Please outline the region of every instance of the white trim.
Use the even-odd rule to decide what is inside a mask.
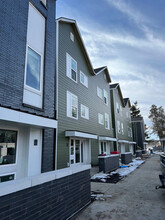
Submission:
[[[81,113],[81,117],[85,119],[89,120],[89,108],[86,106],[82,104],[81,105],[81,110],[80,108]],[[86,108],[85,109],[85,116],[82,115],[82,107]]]
[[[164,141],[165,139],[165,138],[160,138],[160,141]]]
[[[99,140],[102,141],[117,141],[117,139],[115,138],[108,137],[100,136],[99,135]]]
[[[97,139],[97,135],[93,135],[93,134],[86,133],[75,131],[65,131],[65,137],[79,137],[91,139]]]
[[[125,140],[118,140],[118,143],[129,143],[129,141]]]
[[[6,182],[0,183],[0,196],[8,195],[8,194],[12,193],[25,189],[41,184],[48,182],[68,176],[87,170],[91,169],[91,165],[86,165],[82,164],[84,165],[79,165],[54,171],[43,173],[35,176],[29,177],[24,178],[10,181]]]
[[[143,144],[148,145],[148,142],[143,142]]]
[[[129,142],[129,144],[136,144],[136,142]]]
[[[0,120],[4,120],[6,121],[19,123],[24,124],[31,125],[48,128],[57,128],[57,121],[53,119],[46,118],[21,112],[14,110],[9,109],[2,107],[0,107]]]

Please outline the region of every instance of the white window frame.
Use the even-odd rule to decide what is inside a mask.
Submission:
[[[100,154],[107,154],[107,142],[105,141],[101,141],[100,144]],[[103,143],[103,152],[102,150],[102,146],[101,146]]]
[[[88,78],[81,70],[80,73],[80,83],[86,87],[87,89],[88,87]],[[84,83],[81,79],[81,75],[83,75],[84,79]]]
[[[33,48],[27,44],[26,51],[26,56],[25,67],[25,71],[24,84],[24,88],[25,88],[30,91],[39,95],[41,95],[43,91],[42,92],[43,88],[43,56],[42,54],[38,52]],[[41,59],[40,70],[40,90],[38,90],[26,84],[27,70],[27,66],[28,52],[28,48],[29,48],[39,55],[40,55]]]
[[[89,108],[86,106],[82,104],[81,105],[81,117],[85,119],[89,120]],[[82,113],[82,108],[86,109],[85,110],[85,117]]]
[[[73,58],[72,57],[70,54],[66,53],[66,76],[70,78],[73,82],[77,83],[77,61]],[[71,64],[72,60],[75,62],[76,66],[76,72],[75,70],[76,74],[76,79],[75,81],[72,77],[72,68]]]
[[[104,125],[104,115],[100,113],[98,113],[98,123],[102,125]]]
[[[122,121],[121,126],[121,132],[123,136],[124,134],[124,125]]]
[[[109,118],[109,114],[105,113],[105,129],[110,130],[110,123]],[[108,126],[106,128],[106,117],[107,119]]]
[[[116,113],[119,113],[119,104],[120,103],[116,102]]]
[[[106,90],[102,90],[104,91],[104,102],[107,106],[108,104],[108,94]]]
[[[121,121],[117,121],[117,128],[119,135],[121,133],[120,122]]]
[[[84,146],[83,149],[81,144],[83,141],[83,146],[84,144],[84,140],[82,139],[76,138],[72,138],[72,136],[69,140],[69,158],[70,156],[69,160],[70,166],[78,165],[79,164],[83,164],[84,162]],[[76,141],[77,139],[80,143],[80,162],[78,163],[76,163]],[[71,147],[74,147],[72,148],[74,149],[74,153],[72,156],[71,153]],[[71,143],[71,140],[73,140],[73,145],[74,146],[71,146]],[[75,161],[74,162],[72,165],[71,160]],[[82,152],[83,150],[83,154],[82,156]],[[83,159],[82,157],[83,155]]]
[[[78,101],[78,97],[72,93],[68,91],[67,90],[66,97],[66,101],[67,99],[66,103],[67,107],[66,105],[67,112],[66,115],[68,116],[66,117],[72,118],[78,120]],[[72,106],[77,108],[76,115],[77,113],[77,117],[73,117],[72,114]],[[72,98],[73,98],[77,99],[77,105],[75,106],[72,105]]]
[[[101,99],[103,99],[103,90],[99,87],[97,85],[97,96]]]
[[[74,35],[71,31],[70,33],[70,38],[73,43],[74,41]]]

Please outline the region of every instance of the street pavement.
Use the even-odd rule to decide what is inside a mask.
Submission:
[[[101,198],[95,201],[88,206],[75,217],[73,218],[76,220],[108,220],[106,219],[115,220],[165,220],[165,189],[155,189],[155,186],[161,185],[159,179],[160,168],[160,164],[159,155],[154,155],[152,158],[146,159],[145,163],[143,164],[132,173],[120,181],[116,184],[105,183],[101,183],[91,182],[91,191],[103,193],[106,196],[113,196],[110,198]]]

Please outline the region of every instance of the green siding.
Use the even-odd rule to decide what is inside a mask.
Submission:
[[[69,153],[68,138],[65,138],[65,130],[75,130],[83,132],[90,133],[98,135],[103,136],[113,137],[112,122],[111,112],[110,105],[110,94],[108,101],[108,107],[97,95],[97,85],[101,88],[106,90],[109,95],[109,85],[107,81],[104,77],[104,74],[102,73],[94,77],[91,72],[85,56],[73,25],[68,23],[60,23],[59,28],[59,46],[58,63],[59,67],[58,72],[58,80],[59,84],[58,91],[58,137],[57,148],[58,146],[57,154],[58,164],[58,168],[66,167],[69,160]],[[66,116],[66,95],[67,91],[69,91],[77,96],[78,96],[78,120],[70,118]],[[66,53],[72,56],[77,62],[77,70],[78,82],[76,83],[66,76]],[[110,130],[105,129],[105,125],[98,124],[98,113],[104,114],[105,113],[109,114],[110,118]],[[95,164],[99,149],[98,141],[92,141],[91,152],[92,156],[92,160]],[[89,120],[80,117],[80,107],[81,103],[89,108]],[[80,70],[87,75],[88,79],[88,89],[80,83]],[[70,39],[70,32],[74,33],[74,43]]]

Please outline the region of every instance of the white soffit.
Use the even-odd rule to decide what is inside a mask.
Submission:
[[[93,135],[93,134],[86,133],[75,131],[65,131],[65,136],[68,137],[77,137],[84,138],[93,139],[97,139],[97,135]]]
[[[136,144],[136,142],[129,142],[129,144]]]
[[[125,140],[120,140],[117,142],[122,143],[129,143],[129,141]]]
[[[99,138],[100,141],[117,141],[116,138],[107,137],[101,136]]]
[[[6,121],[19,123],[23,124],[36,126],[48,128],[57,128],[57,121],[53,119],[46,118],[34,115],[33,115],[26,113],[1,107],[0,108],[0,120],[4,120]]]

